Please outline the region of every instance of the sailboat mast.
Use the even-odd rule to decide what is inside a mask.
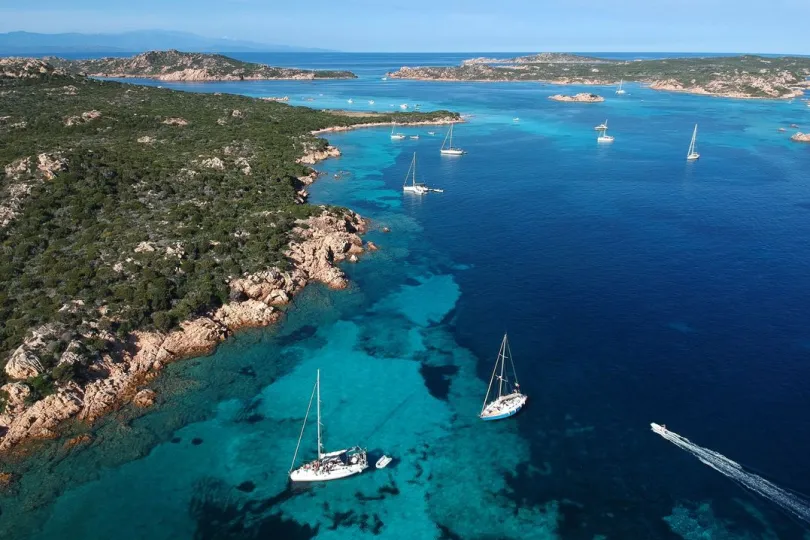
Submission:
[[[412,185],[415,186],[416,185],[415,181],[416,167],[416,153],[414,152],[413,160],[412,164],[413,166],[412,181]]]
[[[487,392],[484,401],[481,412],[482,414],[486,408],[489,396],[492,389],[493,383],[497,372],[498,364],[497,360],[494,366]]]
[[[504,370],[505,362],[505,355],[507,343],[507,334],[505,334],[504,337],[499,355],[499,359],[501,366],[499,378],[499,383],[498,398],[502,397],[503,379]]]
[[[323,456],[322,448],[321,429],[321,418],[320,407],[321,403],[320,396],[320,371],[318,368],[317,373],[317,379],[316,383],[317,393],[317,424],[318,446],[318,459],[321,459]]]
[[[454,124],[451,123],[449,134],[450,139],[449,140],[450,146],[449,144],[449,149],[452,149],[453,147],[452,141],[453,133],[453,128]]]

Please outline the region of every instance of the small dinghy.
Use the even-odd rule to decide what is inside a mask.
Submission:
[[[389,456],[385,455],[383,455],[376,463],[376,468],[378,469],[382,469],[386,467],[390,464],[393,458]]]

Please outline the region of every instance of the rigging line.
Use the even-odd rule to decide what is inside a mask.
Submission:
[[[300,446],[306,424],[311,407],[315,394],[317,384],[313,388],[313,389],[303,424],[301,430],[296,448],[289,472],[291,472],[294,468],[297,456]]]

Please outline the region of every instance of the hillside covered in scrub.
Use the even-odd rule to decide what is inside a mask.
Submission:
[[[459,116],[448,111],[348,116],[240,96],[190,93],[103,81],[71,75],[40,60],[0,59],[0,368],[0,450],[27,437],[50,437],[57,422],[72,416],[92,418],[149,372],[171,359],[207,351],[237,327],[265,325],[279,318],[278,309],[309,280],[345,287],[342,271],[332,265],[367,248],[358,236],[365,222],[350,210],[306,205],[305,185],[317,177],[309,164],[340,153],[312,131],[365,124],[457,121]]]
[[[320,70],[308,70],[293,68],[272,67],[264,64],[242,61],[219,54],[182,52],[175,50],[167,51],[151,51],[131,57],[112,57],[97,59],[73,60],[51,57],[45,59],[49,64],[72,73],[101,77],[124,78],[152,78],[167,81],[219,81],[297,79],[305,80],[318,79],[356,79],[356,75],[348,71]]]

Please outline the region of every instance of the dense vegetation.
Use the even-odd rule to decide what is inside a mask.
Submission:
[[[310,171],[295,160],[307,151],[327,144],[309,134],[310,130],[361,123],[422,120],[452,115],[447,111],[352,117],[233,95],[196,94],[67,76],[51,70],[35,78],[3,78],[0,68],[0,203],[15,208],[16,214],[0,232],[0,362],[4,363],[29,330],[49,321],[63,321],[66,327],[78,328],[81,321],[98,321],[102,310],[110,330],[123,335],[135,328],[169,329],[178,322],[224,301],[228,296],[227,278],[286,264],[283,253],[295,220],[308,215],[313,207],[296,203],[298,177]],[[41,154],[57,165],[53,178],[37,169]]]
[[[75,74],[86,74],[98,76],[122,76],[152,78],[166,76],[185,70],[198,70],[209,79],[282,79],[295,78],[357,78],[354,74],[348,71],[320,70],[306,70],[294,68],[273,67],[263,64],[242,61],[219,54],[201,53],[189,53],[170,50],[146,52],[129,58],[112,57],[97,59],[73,60],[51,57],[45,58],[51,65]]]
[[[620,80],[667,84],[671,86],[680,86],[683,90],[722,95],[738,95],[742,97],[781,97],[795,94],[797,87],[808,87],[807,78],[810,74],[810,57],[764,57],[748,55],[741,56],[622,61],[590,58],[567,54],[545,53],[506,60],[484,59],[471,59],[456,67],[432,67],[404,68],[388,75],[397,78],[411,78],[445,80],[522,81],[548,81],[568,83],[603,84],[615,84]]]

